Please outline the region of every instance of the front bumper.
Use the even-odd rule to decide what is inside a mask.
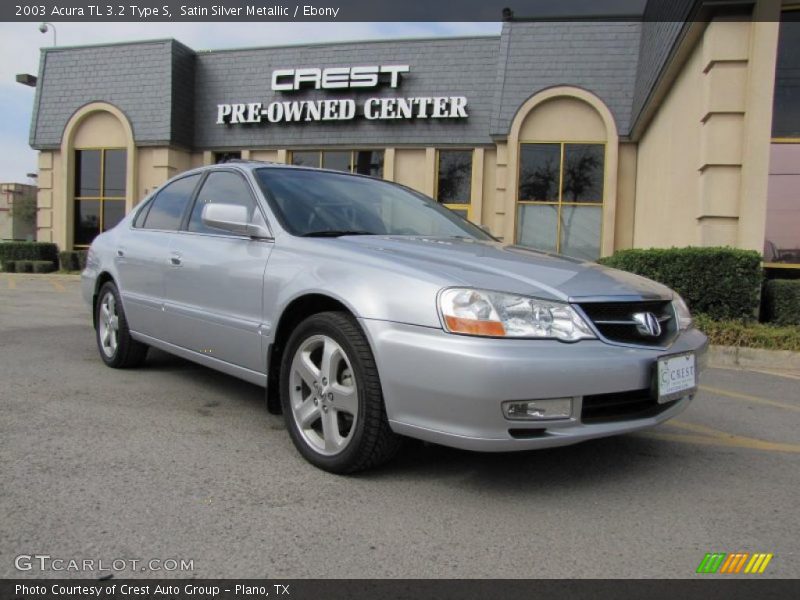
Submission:
[[[708,339],[694,328],[681,333],[668,349],[615,346],[598,340],[586,340],[571,344],[547,340],[516,340],[479,338],[449,334],[441,330],[362,318],[361,323],[372,345],[381,379],[389,423],[396,433],[458,448],[483,451],[505,451],[557,446],[651,427],[671,418],[685,409],[693,398],[687,396],[671,404],[654,407],[661,412],[642,417],[587,423],[581,419],[584,397],[643,390],[650,387],[653,365],[659,356],[696,351],[698,371],[703,368]],[[555,421],[523,421],[506,419],[501,410],[502,401],[540,399],[574,397],[572,418]]]

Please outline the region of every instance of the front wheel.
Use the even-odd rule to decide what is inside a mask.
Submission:
[[[336,473],[350,473],[376,466],[392,458],[399,447],[400,438],[389,428],[376,365],[369,344],[354,317],[342,312],[327,312],[311,316],[300,324],[290,336],[281,365],[280,389],[283,412],[289,432],[296,447],[309,462],[325,470]]]
[[[128,368],[140,365],[146,357],[148,346],[136,341],[131,337],[128,325],[116,285],[111,282],[106,282],[100,289],[96,306],[96,339],[100,355],[105,364],[113,368]]]

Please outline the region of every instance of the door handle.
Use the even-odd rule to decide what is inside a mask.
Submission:
[[[173,266],[180,266],[181,264],[181,260],[180,256],[175,256],[171,257],[170,261]]]
[[[118,249],[117,252],[118,257],[124,257],[125,254],[123,249]]]

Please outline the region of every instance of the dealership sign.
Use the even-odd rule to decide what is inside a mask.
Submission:
[[[358,102],[352,98],[276,101],[266,104],[259,102],[235,103],[222,103],[217,105],[217,124],[242,124],[332,121],[344,121],[362,117],[368,120],[457,119],[469,117],[466,111],[467,99],[463,96],[380,97],[368,97]],[[402,74],[410,71],[409,65],[382,65],[378,66],[363,66],[319,68],[275,69],[272,74],[271,89],[276,92],[289,93],[308,89],[325,90],[362,90],[382,87],[399,88]]]

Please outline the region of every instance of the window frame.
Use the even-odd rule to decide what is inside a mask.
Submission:
[[[328,148],[326,149],[305,149],[289,150],[287,158],[287,164],[293,166],[311,168],[323,168],[323,153],[328,152],[347,152],[350,154],[349,161],[349,171],[339,171],[341,172],[375,178],[385,181],[384,172],[384,164],[386,148]],[[360,152],[379,152],[382,154],[381,167],[381,173],[379,177],[374,175],[355,172],[357,160],[355,155]],[[295,153],[316,153],[318,159],[316,165],[295,165],[293,161]]]
[[[800,263],[791,263],[769,262],[763,261],[764,256],[762,251],[762,267],[772,269],[800,269]],[[776,137],[771,135],[770,144],[800,144],[800,136],[778,136]],[[789,5],[781,6],[781,17],[788,12],[800,12],[800,4]],[[765,209],[768,212],[769,199],[768,197]],[[777,56],[778,48],[776,48],[776,53],[775,57],[777,65]],[[766,227],[764,233],[766,241]],[[772,109],[774,112],[774,102]],[[773,87],[775,86],[775,82],[773,82]]]
[[[200,188],[200,184],[205,180],[205,174],[196,172],[188,172],[165,182],[147,201],[140,210],[148,213],[144,215],[142,225],[135,227],[132,221],[131,228],[141,231],[168,232],[180,232],[187,217],[186,210],[188,206],[193,206],[195,198]],[[191,177],[198,177],[198,181],[193,189],[186,206],[183,211],[177,228],[173,229],[164,229],[149,227],[146,226],[150,211],[158,198],[164,191],[168,187],[182,180]],[[139,213],[133,220],[138,219]]]
[[[254,203],[256,209],[260,212],[266,227],[270,234],[270,239],[274,239],[274,233],[263,207],[259,201],[259,196],[255,189],[252,181],[247,177],[245,173],[238,169],[229,167],[217,167],[201,173],[201,178],[196,187],[191,197],[189,204],[181,220],[180,227],[175,231],[179,233],[190,235],[197,235],[213,237],[235,238],[251,240],[249,236],[231,233],[222,231],[216,232],[190,231],[188,228],[190,219],[200,193],[207,180],[212,174],[221,172],[232,173],[242,179]]]
[[[517,147],[517,171],[516,176],[513,239],[514,244],[518,244],[520,205],[557,206],[556,225],[556,244],[555,253],[560,255],[562,224],[562,212],[563,206],[594,207],[601,211],[599,239],[598,237],[600,255],[602,257],[602,245],[604,237],[605,221],[604,216],[607,192],[606,179],[608,156],[608,142],[592,140],[519,140]],[[603,146],[603,162],[601,175],[603,184],[602,196],[599,202],[563,202],[564,186],[564,179],[565,151],[566,145],[592,145]],[[522,149],[524,145],[560,145],[558,192],[558,201],[520,200],[520,180],[522,165]]]
[[[772,136],[772,130],[771,133],[771,143],[784,144],[796,144],[800,143],[800,135],[796,136]],[[780,7],[781,16],[778,22],[779,28],[784,13],[793,12],[800,12],[800,4],[794,4],[790,5],[785,5]],[[776,71],[777,69],[777,65],[779,45],[775,50]],[[776,83],[774,79],[777,75],[777,71],[773,78],[773,96],[775,91]],[[774,111],[774,99],[771,110]],[[775,263],[779,265],[783,263]]]
[[[435,161],[435,178],[433,200],[449,209],[457,212],[462,211],[466,211],[466,219],[472,222],[473,216],[472,186],[474,177],[475,161],[475,148],[467,147],[449,147],[445,148],[436,148]],[[443,152],[470,152],[470,173],[469,182],[470,194],[469,203],[448,203],[440,202],[438,198],[439,192],[440,166],[440,153]]]
[[[72,149],[73,165],[73,188],[71,192],[73,206],[72,221],[72,232],[73,248],[86,249],[92,244],[75,243],[76,225],[75,221],[76,211],[76,203],[85,201],[99,202],[99,222],[97,236],[106,231],[104,224],[104,205],[106,201],[113,202],[123,202],[123,220],[127,214],[126,207],[128,191],[127,187],[128,169],[128,148],[114,146],[88,147],[76,147]],[[79,152],[91,152],[94,151],[100,152],[99,196],[79,196],[75,187],[78,176],[77,169]],[[105,196],[105,151],[125,151],[125,196]]]

